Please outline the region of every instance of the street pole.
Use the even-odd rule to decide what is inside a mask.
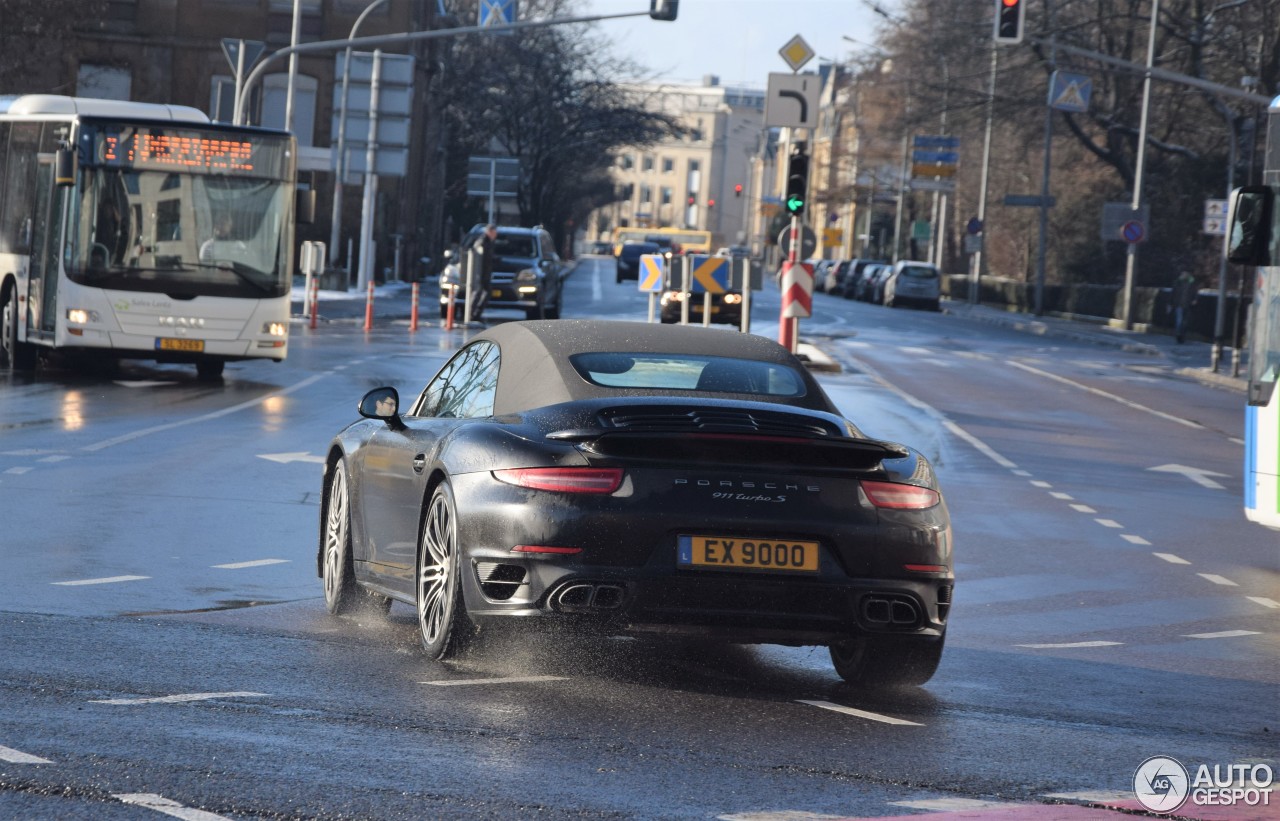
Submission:
[[[1147,57],[1143,88],[1143,102],[1141,112],[1139,135],[1135,165],[1134,185],[1131,206],[1135,219],[1140,211],[1142,198],[1142,181],[1144,168],[1148,126],[1152,73],[1159,13],[1159,0],[1153,0],[1149,34]],[[1127,246],[1126,265],[1122,305],[1124,330],[1132,330],[1132,297],[1136,274],[1137,250],[1139,242],[1129,242]],[[1148,226],[1143,226],[1145,232]]]
[[[973,267],[970,279],[969,302],[974,305],[980,302],[980,284],[985,251],[986,227],[985,218],[988,190],[992,134],[994,99],[998,60],[998,49],[993,40],[991,52],[991,62],[984,141],[983,164],[981,177],[977,217],[981,227],[978,236],[980,241],[973,260]]]
[[[373,271],[372,257],[374,211],[378,181],[376,166],[377,133],[380,77],[382,51],[376,48],[373,54],[373,62],[370,89],[369,132],[366,147],[366,162],[359,260],[359,287],[364,288],[372,281]]]
[[[289,61],[284,128],[288,131],[293,132],[293,125],[295,90],[295,86],[297,71],[297,53],[290,55]],[[291,36],[291,46],[297,46],[300,38],[301,18],[301,0],[293,0]]]
[[[245,41],[240,39],[237,54],[233,119],[233,125],[242,125],[242,97],[245,85],[244,74],[244,63]]]
[[[1223,338],[1225,331],[1225,316],[1227,285],[1227,249],[1229,238],[1224,230],[1221,254],[1219,258],[1218,289],[1215,311],[1214,337],[1211,352],[1211,369],[1217,374],[1221,359]],[[1234,116],[1230,121],[1231,129],[1227,178],[1227,195],[1228,201],[1234,186],[1234,175],[1235,171],[1238,133]]]

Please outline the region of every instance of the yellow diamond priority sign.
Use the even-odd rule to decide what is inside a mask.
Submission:
[[[805,64],[814,57],[815,53],[803,38],[798,33],[782,47],[779,52],[792,71],[798,71]]]

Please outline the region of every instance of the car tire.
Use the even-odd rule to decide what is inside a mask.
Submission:
[[[35,347],[28,343],[20,342],[17,337],[20,318],[16,288],[8,288],[4,294],[4,300],[0,323],[0,366],[7,367],[15,371],[31,371],[36,367],[37,352]]]
[[[335,466],[329,482],[323,529],[321,573],[327,610],[334,615],[345,615],[364,611],[387,613],[391,604],[390,598],[364,591],[356,580],[353,567],[349,485],[345,463],[340,460]]]
[[[933,677],[939,665],[946,636],[932,642],[909,641],[899,637],[874,636],[858,638],[829,648],[831,658],[836,671],[848,684],[871,688],[897,688],[923,685]]]
[[[416,565],[415,594],[419,634],[426,655],[432,660],[444,660],[455,656],[467,646],[475,633],[475,627],[467,613],[461,586],[462,558],[458,541],[456,507],[451,487],[447,481],[439,484],[431,496],[422,524],[422,532]]]

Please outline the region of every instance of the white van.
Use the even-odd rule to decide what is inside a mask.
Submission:
[[[884,285],[883,304],[890,307],[895,307],[900,304],[916,304],[936,311],[940,310],[940,275],[936,266],[926,262],[904,260],[896,263]]]

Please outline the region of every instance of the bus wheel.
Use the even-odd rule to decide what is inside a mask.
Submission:
[[[8,367],[16,371],[32,371],[36,364],[36,349],[31,344],[18,341],[18,327],[20,319],[16,289],[11,287],[4,290],[3,298],[3,311],[0,318],[0,366]]]
[[[205,381],[215,381],[221,379],[224,371],[225,362],[218,360],[204,360],[196,364],[197,375],[200,380]]]

